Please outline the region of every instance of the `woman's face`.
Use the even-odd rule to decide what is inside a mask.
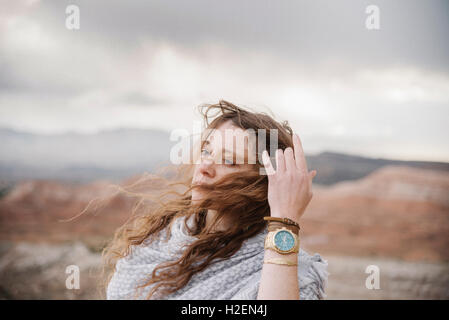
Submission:
[[[212,130],[201,150],[201,158],[195,166],[192,182],[192,184],[209,184],[214,182],[226,175],[230,173],[241,171],[253,170],[255,165],[255,152],[251,152],[254,146],[243,129],[237,127],[229,120]],[[194,189],[192,192],[192,201],[198,201],[201,197],[201,191]],[[222,150],[221,154],[218,150]]]

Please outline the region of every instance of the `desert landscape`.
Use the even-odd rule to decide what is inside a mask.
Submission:
[[[391,165],[382,167],[360,179],[340,182],[330,185],[314,185],[314,196],[302,221],[302,248],[310,253],[319,253],[329,264],[329,279],[326,292],[328,299],[449,299],[449,172],[445,171]],[[107,204],[99,210],[76,217],[92,199],[103,197],[111,193],[111,181],[104,180],[81,184],[42,180],[27,180],[19,183],[0,199],[0,298],[5,299],[101,299],[105,296],[100,284],[101,260],[101,250],[112,236],[115,229],[126,221],[136,199],[119,193],[113,196]],[[81,269],[80,289],[70,290],[66,288],[66,267],[75,264]],[[365,282],[368,275],[365,271],[368,265],[377,265],[380,271],[380,288],[376,290],[366,289]],[[122,182],[128,184],[136,180],[136,176]]]

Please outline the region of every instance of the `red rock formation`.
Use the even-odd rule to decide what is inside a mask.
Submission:
[[[449,183],[449,172],[419,169],[410,167],[388,166],[378,170],[360,180],[343,182],[327,187],[314,185],[314,196],[302,220],[302,247],[322,253],[364,256],[377,256],[394,257],[409,260],[449,261],[449,255]],[[55,242],[80,240],[93,246],[101,246],[129,216],[136,198],[115,195],[100,209],[95,212],[96,201],[92,203],[91,211],[69,222],[59,222],[63,219],[68,219],[80,213],[92,199],[113,194],[115,190],[107,180],[84,185],[72,185],[49,181],[26,181],[19,184],[8,194],[0,200],[0,240],[25,240]],[[125,182],[129,184],[135,181],[135,177]],[[149,189],[157,187],[149,185]]]

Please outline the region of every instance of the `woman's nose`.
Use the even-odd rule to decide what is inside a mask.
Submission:
[[[214,160],[211,158],[205,158],[201,160],[201,164],[200,165],[199,170],[201,174],[209,177],[212,178],[215,176]]]

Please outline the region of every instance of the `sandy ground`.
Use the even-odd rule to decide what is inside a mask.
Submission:
[[[0,299],[104,299],[99,283],[99,275],[101,263],[101,257],[99,253],[91,252],[80,242],[58,245],[23,243],[14,244],[2,243],[0,253]],[[345,256],[322,256],[329,264],[329,277],[326,291],[327,299],[449,299],[449,263],[432,263],[406,262],[398,260],[379,258],[365,258]],[[366,289],[365,282],[369,274],[364,272],[369,265],[375,265],[379,267],[380,289]],[[71,273],[66,273],[66,268],[71,265],[78,265],[80,272],[80,289],[67,289],[66,282]]]
[[[445,299],[449,299],[449,263],[440,263],[406,262],[399,260],[380,258],[375,257],[371,258],[367,258],[344,256],[323,256],[324,259],[328,261],[329,280],[326,292],[328,299]],[[374,271],[365,272],[369,265],[374,265],[378,267],[379,273],[379,289],[368,289],[366,285],[367,278],[371,276]]]

